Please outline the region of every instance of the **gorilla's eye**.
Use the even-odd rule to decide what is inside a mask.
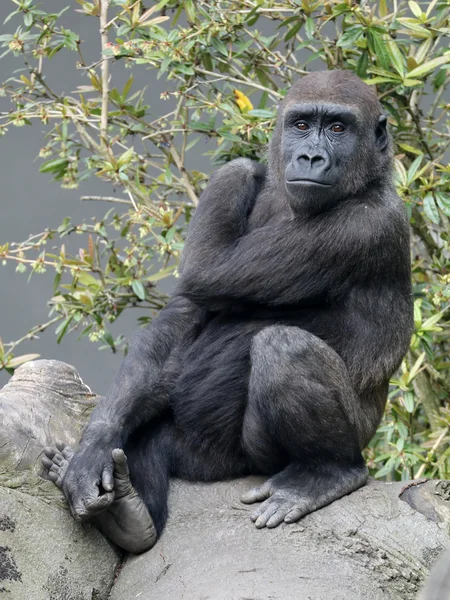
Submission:
[[[301,121],[297,123],[296,124],[297,129],[302,130],[300,131],[305,131],[309,129],[309,125],[305,122]]]
[[[342,125],[338,124],[335,124],[331,126],[331,130],[335,133],[340,133],[344,131],[344,127]]]

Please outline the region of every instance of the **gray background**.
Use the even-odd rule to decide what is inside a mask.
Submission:
[[[8,242],[25,240],[31,233],[38,233],[49,227],[57,227],[65,217],[71,216],[75,224],[96,216],[101,218],[113,204],[80,201],[81,195],[114,195],[110,185],[94,178],[82,183],[77,190],[64,190],[56,183],[51,182],[51,175],[38,173],[41,159],[37,160],[40,148],[44,145],[45,126],[36,121],[32,127],[11,127],[5,137],[0,138],[0,169],[2,218],[0,222],[0,245]],[[45,322],[48,318],[47,302],[51,296],[54,273],[50,269],[45,275],[33,275],[28,282],[28,274],[15,274],[15,265],[0,266],[0,336],[5,343],[22,337],[34,325]],[[74,365],[88,384],[99,393],[105,393],[122,357],[107,350],[99,351],[97,345],[85,338],[77,342],[77,334],[65,337],[58,346],[53,329],[41,334],[38,340],[24,343],[17,348],[16,354],[38,353],[44,358],[56,358]],[[81,7],[73,0],[41,0],[40,4],[44,10],[57,12],[66,6],[71,6],[61,19],[63,25],[79,34],[83,42],[82,50],[87,65],[99,59],[100,51],[99,20],[74,11]],[[61,93],[73,91],[77,85],[84,85],[89,83],[83,72],[76,69],[77,54],[64,50],[51,61],[46,70],[52,88]],[[146,99],[155,117],[168,112],[168,104],[160,99],[161,92],[171,88],[171,84],[161,80],[157,81],[153,71],[143,65],[133,68],[133,91],[147,86]],[[0,82],[4,82],[15,70],[23,67],[23,60],[12,53],[0,60]],[[111,86],[121,88],[131,74],[122,61],[115,63],[111,62]],[[136,326],[136,313],[128,310],[112,328],[113,335],[122,332],[128,335]],[[0,24],[17,6],[10,0],[0,0]],[[0,25],[0,34],[13,33],[21,22],[21,16],[16,16],[5,25]],[[0,98],[1,112],[11,109],[8,98]],[[209,170],[209,159],[205,157],[195,167]],[[77,235],[64,241],[73,249],[77,249]],[[8,381],[10,375],[0,371],[0,387]],[[170,291],[170,281],[158,287],[164,291]]]

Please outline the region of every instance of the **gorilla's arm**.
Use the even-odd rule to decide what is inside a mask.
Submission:
[[[391,211],[385,202],[343,203],[333,210],[315,217],[286,217],[246,233],[247,217],[255,201],[260,185],[260,166],[245,159],[239,159],[222,167],[215,175],[202,197],[191,224],[186,242],[186,255],[179,291],[200,305],[217,308],[237,300],[272,305],[292,304],[320,297],[338,297],[349,289],[355,281],[365,277],[372,277],[387,263],[394,271],[397,264],[404,264],[391,257],[402,257],[407,247],[408,231],[403,216]]]
[[[112,449],[122,448],[129,435],[139,426],[156,418],[168,405],[168,393],[162,371],[170,368],[169,360],[173,352],[180,344],[187,343],[194,337],[207,312],[186,298],[175,296],[159,314],[149,327],[138,331],[131,340],[129,351],[121,366],[110,391],[99,403],[94,411],[82,437],[79,449],[72,458],[63,482],[62,487],[71,509],[73,515],[78,518],[90,516],[111,501],[110,494],[101,494],[101,488],[106,492],[113,490],[113,470]]]

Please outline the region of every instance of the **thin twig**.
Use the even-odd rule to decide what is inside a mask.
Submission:
[[[270,95],[272,95],[279,99],[283,98],[282,94],[276,91],[261,85],[253,81],[245,79],[239,79],[225,74],[222,78],[218,78],[218,74],[198,67],[194,66],[195,71],[202,74],[215,77],[224,81],[230,81],[238,83],[242,85],[246,85],[266,92]]]
[[[176,166],[180,173],[187,193],[194,206],[198,206],[198,198],[193,187],[190,182],[185,168],[177,151],[173,143],[170,141],[170,153],[174,161]]]
[[[100,201],[130,205],[132,204],[130,200],[106,196],[81,196],[81,201]]]
[[[10,355],[17,346],[24,341],[33,339],[36,335],[38,333],[42,332],[49,327],[63,318],[63,315],[52,318],[52,319],[47,322],[43,324],[34,327],[25,335],[21,338],[10,343],[6,344],[8,351],[6,356]]]
[[[109,62],[104,55],[108,42],[108,31],[107,27],[108,21],[108,14],[109,0],[101,0],[100,29],[101,37],[102,59],[101,63],[102,85],[102,98],[101,117],[100,136],[103,144],[107,147],[108,110],[109,86]]]

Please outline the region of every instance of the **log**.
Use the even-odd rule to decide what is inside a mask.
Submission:
[[[43,446],[60,439],[74,445],[97,398],[83,382],[73,368],[57,361],[36,361],[21,366],[0,393],[0,590],[10,593],[10,598],[41,600],[107,600],[175,600],[261,600],[318,599],[347,600],[416,599],[433,563],[449,544],[450,506],[450,482],[440,480],[388,483],[370,480],[368,485],[291,525],[283,525],[273,530],[257,530],[248,518],[251,508],[239,503],[240,494],[261,480],[255,477],[211,484],[202,484],[174,481],[171,488],[169,520],[166,529],[154,548],[143,555],[125,557],[88,523],[75,523],[68,514],[62,496],[53,484],[43,479],[39,460]],[[420,600],[442,600],[450,584],[449,555],[441,559]]]

